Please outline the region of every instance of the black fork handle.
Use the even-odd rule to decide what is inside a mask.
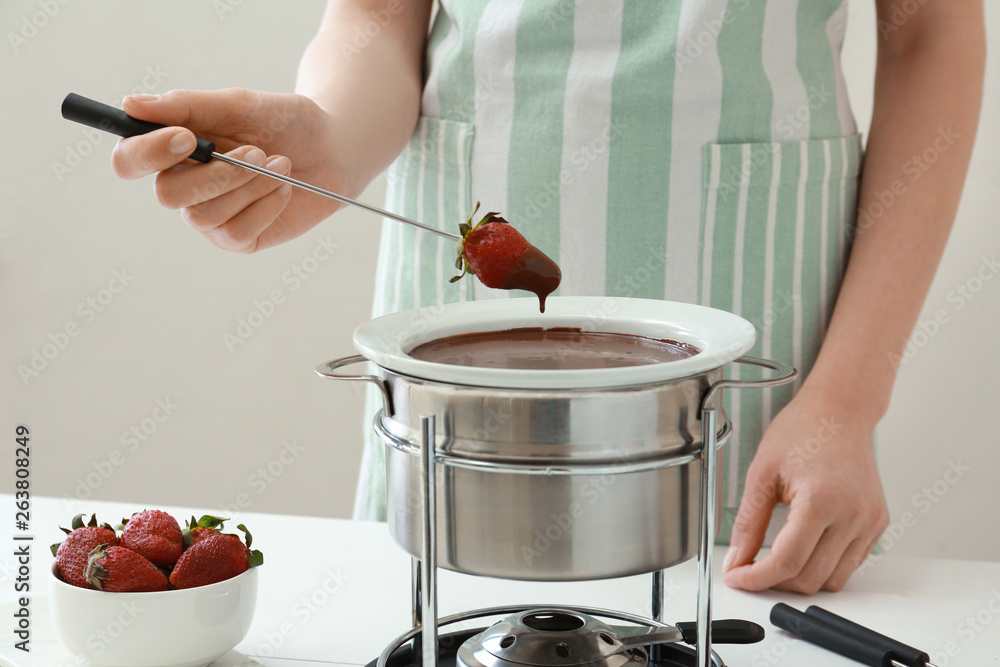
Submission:
[[[133,118],[121,110],[74,93],[70,93],[64,98],[61,108],[62,118],[122,137],[131,137],[148,133],[166,126]],[[215,148],[214,143],[197,137],[197,146],[189,158],[205,163],[211,161]]]

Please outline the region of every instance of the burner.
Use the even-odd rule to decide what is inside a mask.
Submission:
[[[550,665],[554,667],[646,667],[648,660],[645,645],[683,641],[682,631],[672,626],[662,628],[611,626],[589,615],[566,609],[542,609],[529,610],[510,616],[488,628],[482,633],[472,638],[459,649],[457,659],[458,667],[516,667],[526,665]]]
[[[724,444],[732,425],[722,412],[724,428],[717,429],[718,395],[724,387],[782,384],[794,378],[795,370],[772,363],[748,358],[741,361],[786,372],[782,376],[761,382],[722,379],[712,383],[701,397],[701,449],[678,459],[650,459],[628,467],[599,464],[536,462],[509,463],[469,456],[458,457],[437,446],[436,414],[420,414],[420,442],[395,438],[386,431],[383,435],[388,446],[402,458],[396,461],[410,471],[414,487],[420,486],[419,521],[411,521],[411,606],[413,626],[393,641],[369,667],[701,667],[725,667],[711,648],[712,643],[750,643],[761,640],[764,629],[745,620],[714,622],[711,617],[712,543],[717,522],[718,480],[717,450]],[[459,613],[441,619],[438,614],[437,575],[440,536],[453,533],[454,524],[438,523],[439,490],[444,507],[443,516],[453,516],[455,501],[450,487],[438,489],[439,467],[445,481],[457,470],[469,470],[508,486],[528,479],[587,475],[648,473],[696,462],[700,470],[697,621],[670,626],[664,624],[664,569],[651,570],[650,619],[615,611],[581,607],[495,607]],[[441,634],[442,627],[453,623],[508,614],[504,620],[477,631]],[[584,580],[611,577],[610,571],[574,568],[572,561],[552,580]],[[385,410],[392,413],[391,391],[375,376],[345,376],[319,371],[323,375],[345,379],[364,379],[378,383],[386,400]],[[610,626],[587,614],[634,624],[630,626]],[[533,579],[518,568],[500,577]],[[355,361],[351,358],[328,364],[331,370]],[[456,417],[448,407],[443,416],[449,426]],[[696,644],[694,649],[676,644],[681,641]],[[484,574],[455,566],[459,572]],[[455,545],[444,542],[444,554]]]
[[[461,667],[458,656],[459,649],[479,634],[485,632],[488,628],[476,629],[443,634],[439,638],[439,667]],[[695,667],[695,650],[691,647],[675,644],[665,644],[658,646],[658,658],[645,663],[648,667]],[[386,667],[421,667],[419,656],[415,656],[410,646],[406,645],[393,652],[388,661]],[[713,651],[712,658],[712,667],[727,667]],[[365,667],[377,667],[378,659],[372,661]],[[620,663],[631,667],[634,663],[624,662]]]

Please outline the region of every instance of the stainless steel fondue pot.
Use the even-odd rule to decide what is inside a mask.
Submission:
[[[702,410],[710,409],[722,415],[712,439],[719,448],[728,441],[732,426],[721,410],[721,388],[768,387],[792,380],[795,370],[781,363],[741,357],[755,342],[753,325],[735,315],[691,304],[609,297],[562,297],[550,299],[542,315],[535,299],[504,299],[459,303],[401,312],[374,319],[356,330],[353,341],[360,354],[318,365],[316,372],[329,378],[372,383],[384,401],[373,426],[386,444],[388,523],[393,539],[415,558],[422,554],[424,522],[421,416],[433,416],[436,565],[466,573],[524,580],[559,581],[607,578],[656,571],[692,558],[698,553],[704,449]],[[642,366],[580,370],[532,370],[464,367],[423,361],[407,355],[418,344],[457,334],[521,327],[568,327],[677,340],[702,350],[688,359]],[[774,378],[754,381],[723,380],[723,370],[730,364],[753,364],[777,371]],[[373,374],[345,375],[340,369],[366,360],[377,367]]]

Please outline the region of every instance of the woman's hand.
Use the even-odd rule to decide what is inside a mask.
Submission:
[[[889,514],[875,462],[872,438],[875,424],[822,390],[805,387],[777,416],[765,434],[748,471],[743,498],[732,532],[731,546],[723,566],[727,585],[756,592],[767,588],[811,594],[820,590],[839,591],[864,560],[889,523]],[[773,509],[779,503],[791,506],[788,521],[776,538],[770,554],[753,562],[762,544]]]
[[[136,179],[156,172],[155,190],[160,203],[171,209],[181,209],[184,220],[221,249],[249,253],[281,243],[303,233],[339,208],[341,204],[216,159],[205,164],[185,159],[195,148],[195,135],[215,142],[217,151],[332,190],[356,196],[362,187],[346,165],[344,151],[339,151],[332,119],[309,98],[294,94],[279,94],[237,89],[214,91],[175,90],[158,96],[142,95],[125,97],[124,110],[133,117],[169,126],[147,134],[120,140],[112,156],[112,167],[121,178]]]
[[[982,0],[956,0],[945,3],[929,3],[879,41],[873,114],[858,202],[859,210],[873,211],[880,194],[902,177],[905,163],[934,144],[941,127],[952,129],[957,140],[921,178],[920,187],[907,190],[871,225],[853,230],[853,243],[845,277],[820,353],[799,394],[781,411],[765,434],[747,475],[745,492],[732,535],[733,550],[724,565],[728,585],[749,590],[775,588],[806,593],[841,589],[869,552],[889,522],[872,450],[873,428],[888,407],[898,359],[918,317],[952,225],[975,136],[981,98],[986,46]],[[775,504],[791,505],[789,520],[776,539],[770,554],[753,563]],[[889,21],[896,4],[891,0],[877,0],[879,19]]]

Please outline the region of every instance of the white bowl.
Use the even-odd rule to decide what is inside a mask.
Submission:
[[[57,578],[53,563],[50,604],[53,624],[59,638],[74,655],[87,659],[93,667],[202,667],[229,651],[246,636],[254,616],[258,584],[257,568],[252,568],[237,577],[211,585],[187,589],[140,593],[110,593],[71,586]]]
[[[409,376],[456,384],[508,388],[539,389],[561,389],[628,386],[660,382],[692,376],[727,365],[751,349],[757,337],[753,325],[745,319],[727,312],[693,304],[645,299],[614,297],[552,297],[547,300],[545,313],[539,313],[537,298],[497,299],[432,306],[389,314],[367,322],[354,331],[354,346],[363,356],[381,367]],[[440,338],[459,334],[510,329],[522,327],[571,327],[583,330],[625,334],[672,340],[696,346],[701,352],[690,357],[668,362],[626,367],[560,370],[536,370],[474,367],[443,364],[417,359],[407,354],[417,345]]]

